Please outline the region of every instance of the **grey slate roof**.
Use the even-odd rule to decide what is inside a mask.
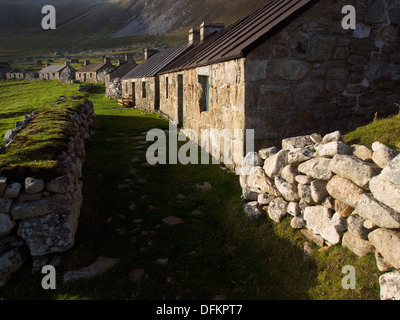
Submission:
[[[153,77],[164,68],[176,59],[187,51],[191,47],[186,43],[179,46],[157,53],[153,55],[149,58],[141,63],[135,68],[123,77],[122,79],[130,79],[146,77]]]
[[[240,20],[221,31],[211,35],[202,42],[169,66],[165,71],[177,71],[220,62],[244,57],[255,47],[277,31],[280,26],[287,23],[320,0],[274,0],[264,7],[257,10],[248,16]]]
[[[40,71],[38,72],[43,73],[49,73],[62,71],[66,66],[65,64],[61,65],[53,65],[47,66],[43,69]]]

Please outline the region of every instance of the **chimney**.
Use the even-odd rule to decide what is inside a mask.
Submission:
[[[201,30],[192,28],[192,29],[189,30],[188,43],[189,47],[191,45],[197,46],[196,45],[200,43],[200,31]]]
[[[110,63],[110,58],[104,57],[103,61],[105,62],[103,63]]]
[[[119,58],[118,62],[118,66],[119,66],[126,62],[126,60],[120,60]]]
[[[129,53],[125,54],[125,61],[134,62],[134,55],[132,53]]]
[[[203,22],[200,27],[200,41],[204,41],[208,36],[215,32],[218,32],[224,29],[224,24],[222,23],[217,23]]]
[[[84,66],[86,66],[90,64],[90,60],[85,60],[84,62]]]
[[[151,56],[159,52],[159,50],[154,48],[146,48],[145,51],[145,60],[149,59]]]
[[[66,67],[67,66],[70,66],[70,62],[65,62]]]

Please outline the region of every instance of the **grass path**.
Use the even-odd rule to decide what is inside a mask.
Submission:
[[[237,176],[218,165],[146,165],[145,151],[150,144],[145,141],[145,133],[152,128],[168,129],[168,122],[156,115],[136,110],[119,108],[116,102],[104,98],[104,88],[99,87],[87,97],[94,101],[97,117],[92,129],[96,132],[86,146],[87,155],[83,172],[83,204],[74,248],[59,255],[62,261],[56,266],[57,276],[57,289],[45,291],[40,287],[43,276],[40,272],[31,274],[32,261],[27,261],[0,291],[0,299],[73,299],[140,300],[213,299],[217,298],[250,300],[275,299],[379,299],[379,276],[373,255],[359,259],[340,245],[321,252],[314,244],[309,259],[305,259],[304,246],[306,240],[299,231],[291,230],[289,217],[278,226],[266,217],[256,222],[248,219],[243,212],[240,197],[241,191]],[[119,261],[111,270],[89,279],[63,282],[65,272],[89,266],[100,257],[115,258]],[[340,284],[344,276],[341,271],[345,265],[354,265],[357,271],[357,290],[344,290]],[[213,188],[203,191],[195,185],[209,183]],[[166,223],[171,220],[179,223],[172,225]]]

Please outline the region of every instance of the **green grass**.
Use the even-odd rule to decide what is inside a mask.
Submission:
[[[381,119],[364,126],[358,128],[354,131],[349,133],[344,136],[344,142],[351,144],[361,144],[371,148],[372,143],[378,141],[386,145],[391,148],[396,149],[400,151],[400,112],[399,115],[395,115],[387,118]]]
[[[145,162],[145,155],[140,153],[134,148],[140,145],[136,137],[153,128],[168,129],[168,122],[157,114],[146,113],[136,109],[120,108],[117,103],[104,97],[104,86],[96,85],[95,90],[87,95],[94,103],[97,116],[92,128],[96,132],[87,145],[87,155],[83,172],[83,202],[75,246],[67,252],[60,254],[62,261],[57,267],[57,289],[45,291],[41,287],[42,273],[31,273],[32,260],[28,260],[21,269],[14,273],[6,286],[0,289],[0,299],[100,300],[140,300],[211,299],[218,295],[223,295],[228,299],[257,300],[274,300],[289,299],[304,300],[379,299],[379,274],[373,254],[361,259],[345,248],[337,246],[322,252],[314,245],[310,259],[304,260],[303,246],[306,241],[299,230],[292,230],[289,217],[278,226],[266,216],[258,221],[249,220],[243,213],[238,176],[218,165],[160,165],[153,167],[140,166]],[[118,257],[121,261],[111,270],[95,278],[64,283],[63,275],[66,271],[87,266],[95,261],[98,256]],[[345,265],[355,266],[357,274],[357,290],[344,290],[340,284],[344,276],[341,271]],[[171,215],[183,218],[184,224],[168,227],[161,220]],[[144,269],[146,276],[138,283],[132,282],[129,275],[131,271],[138,268]],[[202,192],[194,185],[208,181],[214,186],[210,191]],[[157,264],[156,259],[169,258],[169,263],[164,266]],[[119,189],[120,184],[129,184],[129,189]],[[22,87],[36,86],[36,83],[25,83]],[[200,210],[202,214],[192,215],[194,209]],[[134,157],[139,157],[139,162],[131,162]],[[184,194],[184,199],[177,199],[178,194]],[[128,208],[135,203],[135,210]],[[59,85],[53,84],[56,91]]]

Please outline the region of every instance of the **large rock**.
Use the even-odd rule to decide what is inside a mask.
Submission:
[[[360,196],[360,197],[355,207],[356,212],[363,218],[366,220],[369,220],[376,225],[383,228],[389,228],[393,229],[400,228],[400,213],[397,212],[376,200],[369,194],[364,194]]]
[[[276,198],[270,202],[268,209],[268,214],[269,216],[274,222],[279,223],[281,222],[283,218],[287,215],[287,210],[288,204],[284,199],[279,197],[280,198]]]
[[[287,157],[288,157],[289,150],[285,149],[282,149],[282,150],[266,159],[264,163],[264,167],[263,167],[267,175],[271,178],[273,178],[280,173],[285,166],[288,165],[288,161]]]
[[[21,185],[20,183],[16,182],[14,182],[6,188],[5,193],[5,197],[9,198],[10,199],[14,199],[18,197],[22,186]]]
[[[11,215],[16,219],[21,219],[32,218],[46,215],[53,212],[63,211],[68,209],[70,205],[70,199],[66,195],[60,194],[48,196],[37,201],[20,203],[15,204],[11,209]]]
[[[282,179],[278,177],[275,177],[274,180],[276,187],[285,199],[285,200],[289,202],[294,201],[299,201],[300,199],[297,188],[297,185],[289,183]]]
[[[303,162],[304,162],[313,158],[314,154],[314,152],[309,148],[294,148],[289,151],[288,156],[288,163],[292,165],[298,165]]]
[[[23,250],[23,249],[19,247],[15,247],[8,250],[9,251],[3,252],[0,256],[0,287],[4,286],[12,273],[16,271],[22,266],[26,259],[26,255]]]
[[[308,204],[312,204],[313,202],[313,201],[311,193],[311,189],[310,185],[305,185],[299,184],[298,187],[298,193],[300,197],[304,202]]]
[[[396,157],[382,170],[381,175],[386,179],[393,183],[393,184],[400,185],[400,155]]]
[[[380,299],[383,300],[400,300],[400,271],[397,270],[395,271],[383,274],[379,279],[380,287]]]
[[[332,160],[330,164],[329,169],[336,174],[342,177],[350,180],[359,186],[363,188],[367,186],[370,180],[375,176],[379,174],[380,169],[372,164],[363,161],[353,156],[343,155],[337,154]]]
[[[6,197],[2,197],[1,199],[0,197],[0,213],[9,213],[12,204],[13,200]]]
[[[15,223],[8,214],[0,213],[0,237],[4,236],[10,233],[13,228],[14,228],[15,224]]]
[[[33,194],[41,192],[44,188],[44,181],[41,179],[37,179],[30,177],[29,177],[25,179],[25,192],[29,194]]]
[[[392,265],[395,269],[400,269],[400,232],[398,231],[391,230],[384,228],[378,228],[370,233],[368,237],[370,242],[374,245],[377,251],[380,252],[385,259],[385,261]]]
[[[336,175],[328,182],[327,187],[328,192],[332,197],[345,203],[351,207],[355,207],[360,197],[364,191],[359,187],[352,182],[346,179]]]
[[[372,150],[371,150],[365,146],[361,145],[353,145],[351,146],[353,150],[353,152],[352,150],[353,155],[360,159],[364,161],[368,161],[372,160],[372,156],[373,154]]]
[[[383,168],[391,162],[399,153],[395,150],[391,149],[383,144],[378,142],[374,142],[372,146],[373,152],[372,160],[380,167]]]
[[[257,190],[257,189],[261,191],[260,193],[263,192],[276,196],[280,196],[279,192],[277,190],[274,186],[273,181],[266,175],[264,170],[262,167],[256,166],[251,168],[249,175],[247,178],[247,185],[251,188]]]
[[[341,240],[341,236],[335,227],[334,223],[332,222],[330,210],[322,206],[312,206],[306,208],[304,212],[304,219],[307,225],[307,228],[311,230],[315,233],[321,235],[324,239],[328,241],[334,245],[339,244]]]
[[[327,181],[321,180],[315,180],[311,182],[310,186],[311,196],[313,201],[318,204],[322,202],[329,194],[326,188],[327,184]]]
[[[265,212],[261,209],[257,201],[254,201],[244,204],[243,208],[245,213],[250,219],[255,220],[265,216]]]
[[[291,165],[286,165],[281,172],[281,177],[288,182],[292,184],[297,184],[296,177],[299,173],[297,170],[297,168]]]
[[[326,134],[323,138],[322,141],[324,144],[327,144],[334,141],[341,141],[342,137],[342,135],[340,131],[337,131]]]
[[[365,220],[356,213],[352,213],[348,218],[347,221],[347,227],[350,232],[354,235],[364,240],[368,240],[368,235],[370,231],[369,229],[368,229],[364,226]]]
[[[66,251],[73,246],[75,237],[75,221],[73,221],[71,211],[64,211],[62,212],[55,212],[44,216],[23,220],[19,224],[17,232],[25,241],[29,248],[32,256],[41,256],[47,254]]]
[[[333,174],[330,170],[329,167],[331,160],[332,159],[322,158],[313,158],[299,165],[298,169],[300,172],[312,177],[313,179],[329,180],[331,179]]]
[[[313,146],[315,144],[315,140],[309,135],[305,135],[303,136],[298,136],[294,137],[286,138],[282,140],[282,149],[289,148],[304,148],[309,146]]]
[[[73,179],[74,179],[73,175],[65,175],[57,178],[45,184],[45,190],[49,192],[60,193],[65,193],[71,190]]]
[[[349,231],[350,232],[347,232],[343,235],[342,244],[345,248],[346,247],[355,254],[360,257],[363,257],[374,252],[375,248],[374,247],[370,242],[360,238],[356,236]]]
[[[318,151],[318,156],[323,157],[333,157],[338,154],[345,155],[349,154],[351,150],[349,146],[348,145],[341,141],[332,141],[328,143],[323,145]]]

